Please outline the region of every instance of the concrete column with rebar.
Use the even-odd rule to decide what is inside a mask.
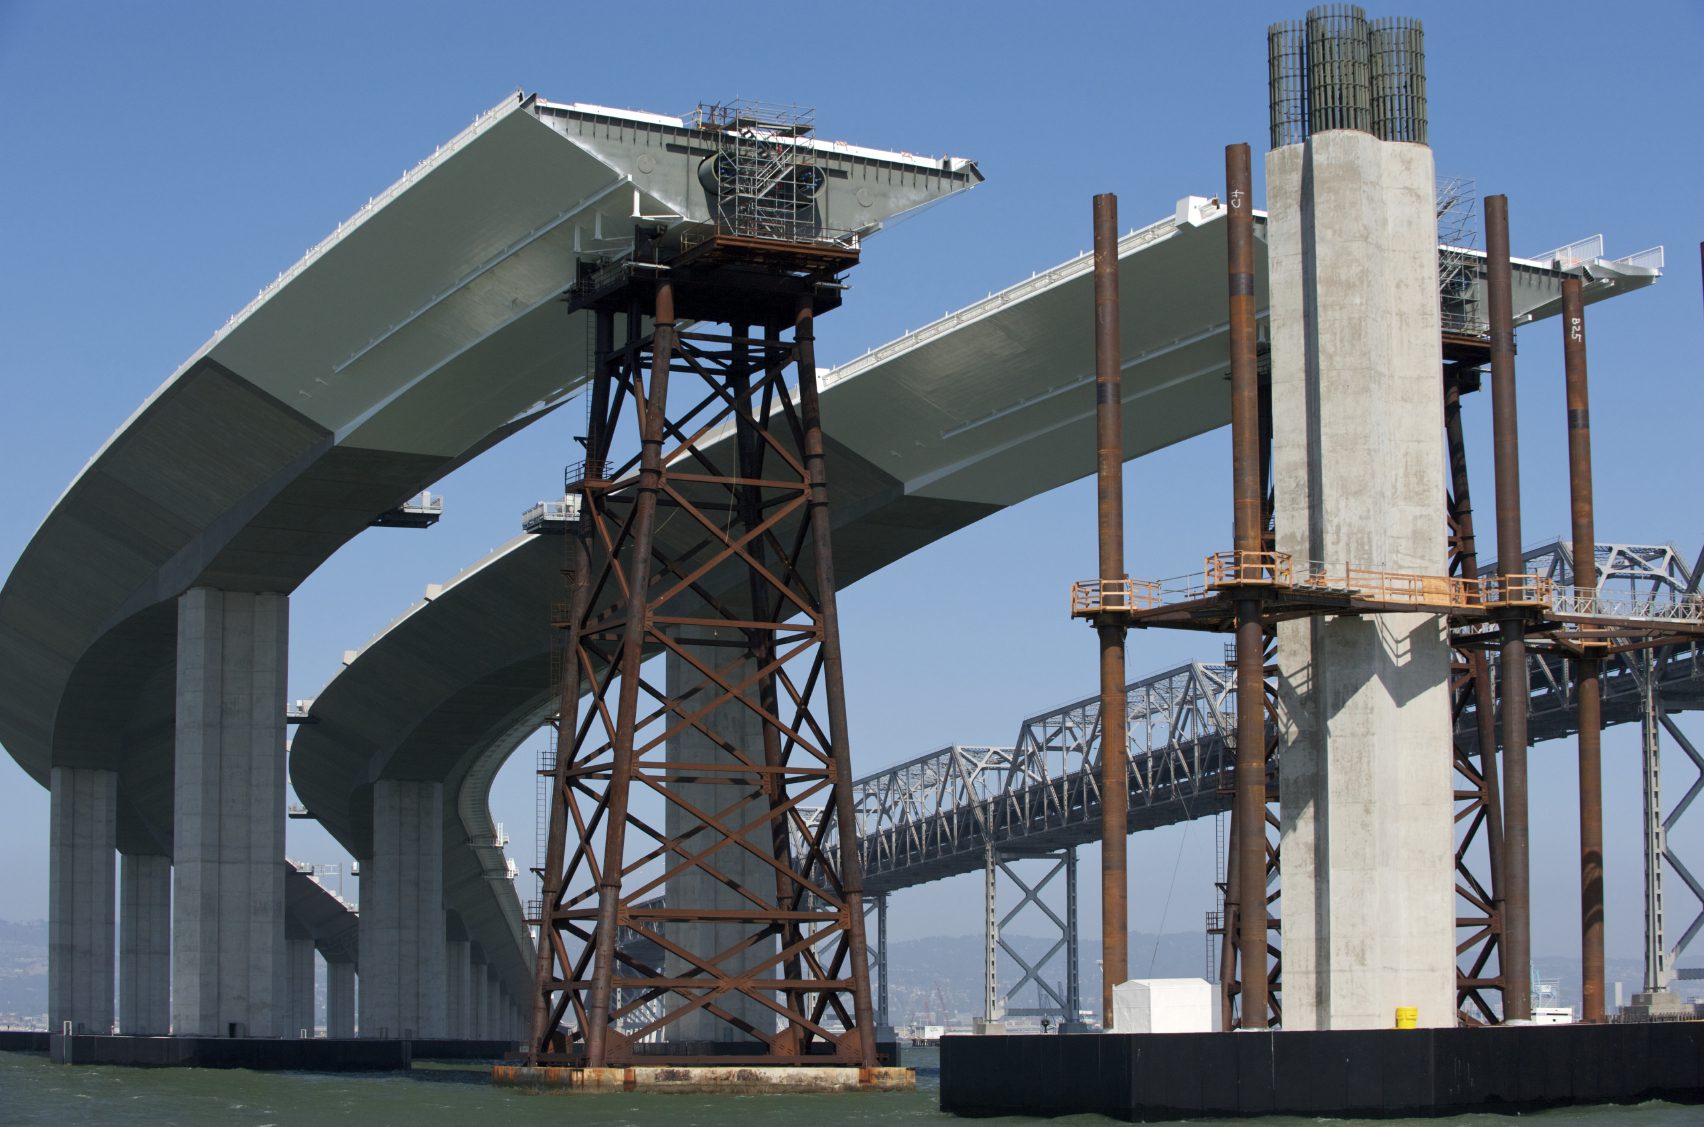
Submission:
[[[1432,575],[1444,574],[1441,353],[1433,163],[1429,148],[1334,128],[1267,154],[1276,546],[1302,569],[1310,562]],[[1455,1025],[1454,859],[1448,640],[1440,615],[1406,613],[1287,621],[1278,628],[1282,808],[1284,1024],[1287,1029],[1388,1028],[1398,1007],[1416,1007],[1422,1026]]]

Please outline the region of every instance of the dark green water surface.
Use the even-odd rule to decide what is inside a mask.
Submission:
[[[1068,1127],[1112,1122],[1092,1115],[1045,1120],[1022,1117],[962,1121],[939,1112],[937,1060],[933,1051],[913,1051],[906,1060],[919,1068],[919,1089],[912,1093],[709,1097],[689,1095],[534,1095],[490,1086],[488,1066],[418,1066],[408,1074],[324,1074],[51,1065],[44,1056],[0,1052],[0,1125],[39,1127],[91,1124],[161,1127],[297,1127],[326,1124],[366,1127],[430,1127],[491,1124],[565,1127],[817,1127],[876,1124],[1052,1125]],[[1641,1106],[1565,1109],[1518,1117],[1478,1115],[1441,1120],[1381,1120],[1383,1127],[1447,1124],[1453,1127],[1581,1127],[1603,1123],[1636,1127],[1697,1127],[1704,1122],[1704,1109],[1649,1102]],[[1256,1121],[1196,1121],[1291,1127],[1330,1121],[1273,1117]]]

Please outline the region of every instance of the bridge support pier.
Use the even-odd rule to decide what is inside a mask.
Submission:
[[[464,933],[457,937],[453,935],[446,940],[446,1035],[453,1038],[471,1038],[471,971],[470,944]]]
[[[488,1004],[487,999],[491,981],[487,973],[487,965],[477,944],[470,944],[472,959],[469,970],[468,1010],[467,1036],[473,1039],[484,1039],[491,1036],[487,1021]]]
[[[763,796],[757,783],[737,773],[739,757],[763,761],[765,731],[753,704],[728,701],[668,739],[668,763],[711,765],[721,773],[699,782],[676,782],[670,787],[684,802],[665,803],[665,830],[669,839],[680,839],[692,854],[714,849],[705,866],[686,866],[667,883],[666,902],[735,914],[752,905],[745,890],[764,890],[772,896],[776,886],[775,870],[763,857],[772,854],[771,826],[759,820],[745,837],[749,849],[715,825],[693,816],[686,804],[715,815],[732,808],[749,813]],[[744,631],[731,628],[676,627],[668,632],[681,648],[667,652],[664,683],[675,699],[712,698],[721,692],[697,667],[716,669],[729,684],[740,684],[758,675],[758,663],[750,659],[735,661],[733,655],[749,645]],[[669,923],[667,938],[699,959],[716,962],[719,955],[750,940],[751,923],[736,918],[728,922],[686,920]],[[688,1043],[758,1041],[703,1006],[673,1022],[667,1032],[667,1040]],[[751,996],[731,991],[720,999],[717,1009],[767,1032],[776,1026],[776,1013]],[[779,946],[772,936],[718,961],[726,971],[741,973],[772,959]],[[696,968],[680,955],[665,958],[665,971],[672,976],[691,976]],[[671,1012],[685,1004],[685,999],[673,995],[667,1008]],[[742,695],[755,702],[759,695],[756,685]],[[758,978],[777,977],[773,966]]]
[[[1438,437],[1444,428],[1437,380],[1441,365],[1433,162],[1425,145],[1387,142],[1354,130],[1331,130],[1267,154],[1272,358],[1277,548],[1297,560],[1437,575],[1446,569],[1437,511],[1446,486]],[[1398,1007],[1417,1007],[1422,1026],[1455,1025],[1454,867],[1447,640],[1440,615],[1416,613],[1297,620],[1279,623],[1284,966],[1283,1023],[1286,1029],[1388,1028]]]
[[[178,1035],[270,1037],[287,1034],[285,930],[285,680],[287,664],[288,600],[286,596],[193,588],[178,599],[174,813],[172,1018]]]
[[[351,960],[334,960],[327,958],[326,963],[327,980],[326,995],[326,1029],[328,1038],[351,1038],[356,1036],[356,963]]]
[[[362,1036],[435,1038],[445,1036],[447,964],[446,922],[443,904],[442,821],[442,783],[382,778],[373,786],[373,857],[362,859],[359,945],[362,981],[360,1004]]]
[[[121,855],[120,875],[119,980],[119,1031],[128,1035],[163,1035],[169,1032],[171,1016],[171,859],[167,856],[125,853]]]
[[[49,934],[48,1020],[50,1031],[59,1032],[67,1021],[79,1032],[108,1033],[113,1023],[114,975],[114,908],[117,772],[95,768],[53,767],[50,775]]]
[[[495,968],[488,965],[486,969],[487,981],[484,993],[485,1007],[484,1019],[485,1037],[492,1039],[500,1039],[508,1035],[503,1015],[506,995]]]
[[[286,1038],[313,1037],[315,1030],[315,1016],[316,954],[314,940],[305,930],[286,928],[287,998],[286,1022],[280,1034]]]

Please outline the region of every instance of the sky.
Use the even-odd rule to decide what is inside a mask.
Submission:
[[[819,135],[880,147],[977,159],[987,183],[872,238],[845,305],[818,327],[819,362],[836,364],[1088,248],[1092,194],[1117,192],[1125,229],[1170,215],[1179,197],[1220,193],[1226,143],[1266,144],[1265,24],[1302,15],[1307,4],[887,3],[787,7],[653,3],[632,23],[613,5],[50,3],[0,1],[0,403],[0,569],[8,571],[69,480],[137,405],[238,308],[375,193],[517,87],[544,97],[671,113],[739,95],[815,106]],[[1611,257],[1665,244],[1669,271],[1657,287],[1589,308],[1599,540],[1675,544],[1691,560],[1704,534],[1688,464],[1703,416],[1699,243],[1704,159],[1693,108],[1704,103],[1696,46],[1704,40],[1704,4],[1418,3],[1368,11],[1425,19],[1431,134],[1439,174],[1473,177],[1481,194],[1508,194],[1514,252],[1528,254],[1602,232]],[[1094,571],[1093,487],[1083,480],[988,518],[843,591],[841,601],[854,767],[860,774],[952,743],[1012,743],[1022,719],[1096,691],[1093,634],[1064,615],[1067,586]],[[427,532],[372,530],[351,542],[292,596],[290,698],[313,697],[341,660],[436,583],[518,532],[518,512],[559,485],[573,417],[565,411],[502,445],[433,487],[447,497],[444,521]],[[1219,430],[1127,466],[1127,561],[1132,575],[1179,575],[1229,539],[1229,433]],[[1536,544],[1567,529],[1560,328],[1554,319],[1521,331],[1519,368],[1525,541]],[[1577,956],[1577,839],[1572,744],[1536,747],[1532,777],[1535,956]],[[1140,835],[1131,844],[1131,927],[1140,932],[1194,931],[1212,904],[1213,824],[1204,821]],[[1633,959],[1642,947],[1638,733],[1623,726],[1604,737],[1610,955]],[[0,756],[0,918],[46,916],[48,793]],[[896,895],[889,928],[895,939],[979,929],[979,883],[971,876]],[[492,804],[523,870],[532,862],[532,752],[523,749],[500,776]],[[1220,639],[1156,632],[1131,636],[1132,678],[1187,660],[1220,660]],[[1475,478],[1489,519],[1488,395],[1466,409]],[[305,861],[348,863],[334,841],[308,823],[290,823],[290,853]],[[1083,852],[1084,930],[1097,928],[1094,849]],[[1704,858],[1704,814],[1695,813],[1672,844]],[[1681,794],[1692,775],[1671,751],[1665,792]],[[1695,907],[1670,884],[1671,931]],[[1698,743],[1704,721],[1681,719]]]

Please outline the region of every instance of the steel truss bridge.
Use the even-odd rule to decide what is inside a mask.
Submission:
[[[1097,695],[1023,721],[1013,747],[953,745],[859,779],[854,787],[866,888],[882,917],[891,891],[963,873],[982,871],[987,889],[987,1013],[1075,1015],[1077,1006],[1075,847],[1101,838],[1099,699]],[[1704,647],[1697,639],[1657,649],[1610,655],[1601,672],[1603,724],[1641,723],[1644,737],[1647,976],[1661,985],[1673,977],[1673,961],[1704,927],[1704,885],[1667,843],[1669,832],[1704,790],[1704,758],[1670,715],[1704,708]],[[1141,679],[1128,687],[1129,826],[1133,833],[1228,811],[1235,761],[1235,670],[1228,664],[1194,662]],[[1704,553],[1690,565],[1671,547],[1599,544],[1595,563],[1604,596],[1637,601],[1698,591]],[[1534,652],[1530,658],[1530,734],[1535,743],[1577,732],[1572,661],[1558,652]],[[1032,907],[1057,927],[1059,938],[1039,959],[1028,959],[998,936],[1001,928]],[[1673,946],[1663,939],[1662,860],[1700,903]],[[1699,772],[1681,796],[1661,815],[1660,750],[1664,731]],[[1023,972],[1003,996],[1012,1000],[1031,983],[1053,1003],[1040,1008],[1000,1007],[994,993],[993,962],[1002,949]],[[1573,584],[1570,546],[1559,540],[1524,552],[1528,571],[1562,586]],[[886,1022],[886,953],[884,944],[872,944],[880,1021]],[[999,915],[993,898],[997,871],[1014,880],[1020,895],[1016,905]],[[1042,890],[1063,874],[1067,908],[1062,915],[1042,899]],[[1010,864],[1023,858],[1048,858],[1052,867],[1026,880]],[[1471,704],[1458,721],[1458,739],[1476,744],[1476,718]],[[1065,955],[1063,990],[1042,972],[1059,953]],[[885,917],[870,932],[885,937]]]

